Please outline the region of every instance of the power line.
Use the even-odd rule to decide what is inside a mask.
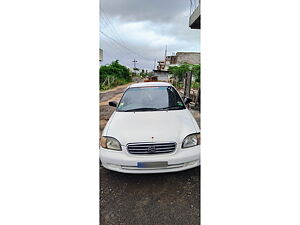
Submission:
[[[124,44],[124,42],[120,37],[113,27],[108,21],[108,20],[103,17],[102,16],[103,21],[106,25],[106,26],[110,31],[110,33],[115,37],[113,38],[119,39],[117,40]]]
[[[120,43],[114,42],[117,40],[109,39],[113,41],[109,42],[105,39],[101,39],[106,42],[113,47],[115,47],[121,51],[128,55],[128,53],[129,50],[125,48],[121,48],[119,47],[124,47],[126,46],[121,46]],[[117,56],[113,58],[117,59],[121,59],[118,57],[116,57],[120,54],[116,53],[118,54],[113,54]],[[105,35],[108,35],[104,33],[104,34],[105,38],[109,38],[106,36]],[[110,48],[110,51],[114,50],[114,48]],[[130,52],[134,57],[136,55],[134,54],[133,54]],[[133,60],[136,62],[138,62],[135,59]],[[127,52],[123,51],[126,50]],[[147,59],[146,59],[147,61],[149,60]],[[135,65],[134,66],[135,68]]]
[[[103,35],[110,39],[120,46],[126,49],[133,54],[138,56],[146,60],[151,60],[153,59],[149,59],[132,50],[120,43],[113,38],[106,34],[102,31],[100,31]]]
[[[110,35],[107,35],[107,33],[100,31],[105,37],[111,40],[111,42],[107,42],[117,47],[117,49],[123,50],[122,51],[122,52],[125,50],[129,52],[131,54],[135,56],[138,56],[143,59],[147,61],[153,60],[146,57],[131,49],[126,46],[126,42],[122,39],[122,35],[120,36],[112,21],[111,21],[109,17],[109,13],[105,12],[105,11],[100,4],[100,8],[101,12],[100,17],[106,26],[109,30],[110,31]],[[154,67],[155,69],[155,64]]]
[[[100,5],[100,8],[103,13],[103,17],[102,15],[103,20],[105,20],[105,21],[112,32],[113,34],[114,32],[115,37],[123,44],[125,45],[125,43],[121,36],[119,34],[114,25],[109,18],[110,17],[106,15],[108,15]],[[101,18],[101,15],[100,16]]]
[[[115,54],[115,57],[111,57],[111,58],[115,58],[115,59],[119,58],[121,52],[121,50],[123,54],[121,55],[124,55],[124,49],[122,49],[114,43],[112,42],[110,42],[104,39],[101,40],[106,43],[106,44],[110,46],[108,46],[109,48],[109,52],[113,54],[114,56]],[[115,46],[118,50],[116,52],[115,48]],[[104,50],[106,50],[105,48]],[[106,52],[108,52],[107,50]]]
[[[100,31],[105,37],[113,41],[112,44],[113,42],[116,46],[118,48],[122,47],[128,51],[130,51],[130,53],[135,55],[135,53],[131,53],[133,52],[125,46],[124,46],[113,38],[108,35],[105,33],[101,31]]]
[[[108,38],[106,37],[104,37],[108,39],[106,40],[107,39],[102,39],[102,41],[104,41],[111,45],[112,47],[116,47],[120,52],[118,52],[118,54],[122,52],[123,54],[125,54],[123,53],[128,54],[127,50],[126,52],[124,48],[120,48],[120,46],[114,42],[110,42]],[[113,48],[112,48],[109,50],[113,50]]]

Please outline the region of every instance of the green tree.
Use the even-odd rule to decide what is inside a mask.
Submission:
[[[175,76],[178,80],[179,81],[183,81],[184,75],[187,72],[191,71],[193,76],[194,76],[196,82],[200,82],[200,73],[201,69],[200,65],[188,64],[186,63],[179,66],[175,66],[169,67],[169,72]]]
[[[192,65],[190,64],[184,63],[186,64],[183,64],[179,66],[175,66],[169,67],[169,71],[174,77],[178,79],[179,82],[183,81],[184,75],[186,72],[191,71]]]
[[[195,79],[195,82],[199,82],[200,84],[201,76],[201,65],[193,65],[192,70],[192,74]]]
[[[139,77],[145,78],[148,74],[149,73],[144,71],[146,70],[142,70],[142,71],[139,75],[141,76]]]
[[[99,71],[100,89],[103,90],[108,89],[112,87],[127,83],[132,81],[130,70],[126,67],[120,64],[118,59],[114,61],[110,64],[106,65],[100,67]]]
[[[182,84],[181,82],[184,80],[185,73],[191,71],[194,78],[194,82],[192,84],[193,88],[197,88],[196,89],[200,86],[200,80],[201,66],[196,64],[188,64],[186,63],[179,66],[175,66],[169,67],[169,71],[176,79],[177,80],[176,85],[179,85],[180,88]]]

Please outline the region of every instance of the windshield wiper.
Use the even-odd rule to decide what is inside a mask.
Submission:
[[[175,109],[173,110],[180,109],[184,109],[184,107],[182,106],[171,106],[167,107],[157,109],[159,110],[170,110]]]
[[[124,110],[124,112],[128,112],[143,111],[156,111],[160,109],[156,108],[148,108],[144,107],[146,108],[138,108],[126,110]]]

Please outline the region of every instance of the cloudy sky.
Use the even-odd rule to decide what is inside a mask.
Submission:
[[[167,45],[168,56],[179,51],[200,52],[200,30],[196,30],[190,29],[188,25],[190,12],[190,0],[100,0],[100,47],[104,52],[104,59],[102,65],[107,64],[116,59],[119,59],[121,64],[125,65],[131,68],[133,67],[133,60],[136,59],[138,68],[152,70],[154,66],[154,60],[163,60],[166,46]]]

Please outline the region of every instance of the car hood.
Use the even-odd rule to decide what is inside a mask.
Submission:
[[[195,121],[190,112],[186,108],[186,110],[159,111],[143,112],[115,112],[111,117],[108,123],[106,128],[103,133],[105,136],[109,136],[117,138],[121,144],[121,145],[125,145],[129,143],[140,142],[172,142],[181,143],[186,136],[192,133],[199,132],[199,128]]]

